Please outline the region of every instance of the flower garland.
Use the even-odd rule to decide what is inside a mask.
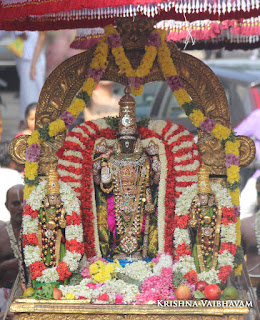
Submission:
[[[92,303],[96,304],[103,303],[128,304],[132,303],[139,304],[155,304],[158,300],[170,298],[177,299],[174,295],[174,290],[172,280],[173,272],[172,268],[173,264],[172,257],[166,254],[161,254],[148,263],[144,261],[133,262],[124,266],[126,267],[121,267],[116,260],[112,263],[109,263],[103,259],[99,259],[93,258],[94,262],[85,267],[81,273],[84,279],[78,285],[62,286],[59,287],[65,299],[83,299],[88,303]],[[95,281],[95,276],[99,274],[103,278],[99,281]]]
[[[9,220],[6,224],[6,230],[8,234],[10,242],[11,248],[13,252],[15,258],[19,258],[19,253],[18,244],[16,239],[14,233],[12,225],[10,221]]]
[[[211,183],[212,192],[215,193],[218,203],[218,205],[222,207],[222,216],[220,234],[221,239],[217,262],[217,270],[210,270],[197,274],[197,279],[205,281],[209,283],[215,283],[226,282],[228,276],[234,267],[234,256],[237,250],[236,239],[237,241],[236,228],[236,219],[234,210],[232,204],[231,198],[227,190],[217,183]],[[174,240],[175,260],[177,260],[173,267],[174,271],[179,270],[186,279],[189,273],[193,273],[196,274],[196,269],[194,259],[190,250],[191,241],[188,229],[188,224],[189,218],[188,211],[193,198],[197,195],[197,185],[192,185],[181,195],[176,204],[177,226],[174,232]]]
[[[37,234],[38,234],[39,224],[39,211],[46,193],[46,186],[47,182],[43,181],[32,192],[27,200],[27,204],[23,213],[23,242],[25,261],[26,266],[29,267],[33,279],[34,279],[40,282],[51,283],[49,282],[63,281],[71,275],[73,271],[77,270],[79,262],[83,253],[83,230],[81,222],[79,202],[73,190],[64,182],[59,182],[61,199],[64,204],[64,207],[66,211],[66,226],[65,230],[66,246],[66,253],[62,261],[55,267],[47,268],[42,261]]]
[[[76,118],[87,105],[94,90],[106,69],[107,63],[108,49],[107,38],[112,30],[107,29],[105,34],[99,42],[95,51],[94,56],[90,64],[88,74],[80,92],[77,95],[69,107],[59,118],[48,124],[34,131],[28,140],[28,147],[25,154],[26,161],[25,164],[25,178],[24,199],[27,199],[29,195],[38,183],[38,163],[40,159],[40,146],[43,141],[50,140],[57,135],[69,128],[70,125],[75,122]]]
[[[162,168],[162,175],[165,179],[160,182],[159,190],[158,215],[158,232],[159,253],[166,252],[172,254],[173,250],[173,241],[175,200],[184,191],[187,186],[190,186],[197,181],[197,174],[200,164],[200,159],[196,145],[193,141],[193,136],[180,125],[173,124],[169,121],[150,121],[149,126],[139,128],[139,132],[143,147],[147,147],[150,140],[154,141],[162,152],[159,156]],[[97,228],[97,220],[95,202],[95,198],[92,174],[92,160],[95,143],[99,142],[101,138],[105,138],[109,146],[115,143],[116,132],[109,127],[103,119],[92,122],[87,122],[73,129],[67,136],[63,146],[58,153],[58,172],[61,180],[67,183],[73,188],[81,202],[81,208],[84,230],[84,236],[86,240],[86,255],[89,257],[100,255]]]
[[[157,55],[157,51],[160,44],[161,40],[160,34],[158,30],[154,30],[149,36],[146,43],[145,48],[145,53],[140,63],[140,64],[136,70],[133,69],[127,57],[126,57],[120,36],[120,35],[114,27],[110,25],[106,30],[111,30],[111,34],[108,36],[108,40],[109,46],[121,73],[125,74],[128,78],[128,82],[134,95],[138,95],[142,93],[143,89],[143,81],[144,77],[148,75],[152,67],[154,62]]]
[[[98,44],[91,62],[87,78],[82,87],[82,91],[76,95],[76,97],[70,106],[59,118],[52,122],[35,131],[28,140],[28,147],[26,151],[25,176],[25,183],[24,198],[27,199],[30,193],[38,183],[38,163],[40,156],[40,146],[43,141],[51,139],[68,128],[75,120],[78,115],[86,106],[93,91],[106,69],[109,46],[116,58],[116,62],[119,66],[121,72],[125,73],[129,79],[129,83],[134,94],[141,94],[142,90],[143,77],[148,74],[152,66],[157,53],[159,64],[164,77],[174,94],[180,107],[184,109],[185,112],[195,126],[205,131],[224,143],[225,147],[228,189],[237,215],[239,215],[239,150],[240,144],[231,130],[209,118],[208,119],[190,98],[181,79],[178,75],[170,54],[166,39],[166,32],[162,30],[158,30],[151,33],[146,45],[146,52],[145,56],[137,70],[133,70],[124,53],[121,43],[120,37],[113,26],[106,26],[104,34]],[[238,245],[241,240],[238,236]]]
[[[177,72],[170,55],[170,51],[167,45],[165,31],[159,30],[152,32],[147,42],[145,58],[135,72],[126,57],[122,47],[120,37],[116,30],[112,25],[105,28],[105,33],[98,44],[91,62],[87,78],[83,85],[82,90],[76,97],[68,109],[62,114],[60,118],[35,131],[28,140],[28,147],[26,151],[25,180],[25,199],[29,194],[37,183],[37,176],[38,164],[40,153],[40,145],[44,140],[52,138],[70,126],[75,120],[78,115],[84,108],[87,104],[92,93],[102,76],[106,67],[108,51],[108,43],[112,49],[112,53],[117,57],[116,62],[119,66],[121,72],[126,73],[129,79],[129,82],[133,89],[140,88],[132,84],[137,81],[131,81],[131,77],[143,77],[149,73],[156,55],[156,48],[158,48],[158,60],[165,79],[173,92],[179,104],[192,121],[195,126],[211,134],[218,139],[225,143],[227,175],[229,191],[234,205],[239,205],[239,141],[236,140],[233,132],[228,128],[205,116],[192,101],[185,89],[182,81]]]
[[[202,113],[189,96],[181,79],[178,75],[172,59],[170,55],[170,51],[165,40],[166,33],[161,30],[161,43],[158,49],[158,61],[162,72],[178,103],[195,126],[212,135],[219,140],[225,143],[226,162],[227,172],[227,179],[229,192],[232,198],[232,201],[235,206],[239,206],[239,150],[240,144],[238,140],[236,140],[234,133],[228,128],[207,117]]]

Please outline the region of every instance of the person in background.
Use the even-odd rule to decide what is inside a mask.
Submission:
[[[76,35],[76,30],[65,29],[65,30],[48,31],[46,42],[46,72],[47,78],[55,68],[59,66],[62,62],[71,57],[83,51],[79,50],[70,48],[70,45],[74,39]]]
[[[118,104],[120,97],[113,95],[113,87],[114,83],[111,81],[100,81],[98,85],[94,91],[91,98],[89,107],[84,109],[84,115],[85,121],[91,121],[100,118],[111,116],[111,117],[119,115],[119,104]]]
[[[252,285],[255,290],[258,303],[259,307],[260,299],[260,294],[259,296],[260,290],[260,177],[258,177],[256,181],[255,187],[257,192],[257,204],[255,207],[251,217],[246,218],[241,221],[241,243],[244,251],[246,264],[249,276],[251,280]]]
[[[23,195],[24,185],[15,185],[8,190],[6,194],[6,207],[9,212],[11,217],[10,222],[4,223],[6,224],[1,223],[0,228],[0,277],[0,320],[7,306],[8,301],[11,293],[11,289],[16,279],[18,272],[18,259],[19,255],[18,244],[18,238],[19,238],[22,221],[23,203]]]
[[[19,128],[24,130],[25,124],[25,120],[24,116],[26,107],[31,103],[38,101],[39,96],[43,85],[45,80],[46,60],[44,46],[46,38],[46,32],[30,31],[21,32],[19,31],[15,31],[14,34],[15,37],[22,37],[24,45],[23,51],[23,55],[21,58],[16,55],[16,65],[20,81],[20,121]]]
[[[25,117],[27,128],[21,132],[16,135],[16,137],[22,135],[31,135],[35,128],[35,119],[37,103],[32,103],[28,105],[25,111]]]
[[[256,109],[247,116],[239,125],[234,128],[236,135],[244,135],[249,137],[253,139],[255,143],[256,153],[256,160],[260,161],[260,125],[259,127],[260,119],[260,109]],[[254,170],[254,172],[247,181],[244,188],[241,192],[240,200],[241,214],[241,219],[244,219],[253,215],[254,209],[257,205],[257,195],[255,186],[257,178],[260,176],[260,170]]]
[[[5,196],[8,189],[15,185],[24,183],[21,175],[16,169],[17,167],[15,163],[13,162],[11,157],[8,151],[8,143],[4,142],[0,143],[0,220],[6,222],[10,220],[10,214],[5,205]]]
[[[259,277],[259,284],[260,282],[260,177],[258,177],[256,181],[255,187],[257,192],[257,204],[252,214],[252,216],[242,220],[241,223],[241,228],[242,246],[244,250],[246,257],[246,261],[248,272],[250,277]]]

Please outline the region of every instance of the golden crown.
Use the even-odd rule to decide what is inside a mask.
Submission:
[[[126,136],[129,138],[133,137],[137,133],[136,112],[136,104],[135,100],[130,94],[131,90],[129,86],[126,86],[125,91],[124,89],[125,95],[120,99],[119,103],[120,107],[119,112],[119,122],[118,127],[119,139]]]
[[[198,172],[198,193],[212,193],[210,185],[209,174],[210,174],[209,170],[205,165],[201,165],[201,166]]]
[[[55,167],[51,166],[51,168],[49,169],[47,181],[47,191],[46,193],[47,195],[52,194],[58,194],[60,193],[59,186],[58,177],[58,173]]]

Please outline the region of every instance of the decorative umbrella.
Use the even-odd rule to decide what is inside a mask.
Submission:
[[[166,20],[157,23],[156,28],[168,30],[167,41],[174,41],[177,46],[181,49],[193,50],[208,49],[208,50],[224,48],[228,50],[241,49],[246,50],[260,47],[260,16],[247,19],[218,21],[206,20],[199,20],[192,22],[184,21]],[[70,46],[75,49],[88,49],[94,46],[98,41],[100,37],[104,32],[102,28],[88,28],[84,29],[78,29],[76,37]]]
[[[260,9],[259,0],[159,0],[116,0],[100,0],[96,1],[88,0],[56,0],[52,1],[46,0],[33,1],[29,0],[0,0],[0,29],[11,30],[51,30],[71,28],[84,28],[103,27],[109,23],[113,23],[115,17],[133,17],[142,15],[154,17],[157,21],[174,19],[176,21],[192,21],[208,19],[212,21],[221,21],[235,19],[243,19],[260,16]]]
[[[185,48],[189,50],[196,49],[216,49],[225,48],[226,50],[243,49],[243,50],[252,49],[260,47],[260,16],[247,19],[216,21],[206,20],[202,20],[189,23],[190,22],[175,21],[173,20],[164,22],[164,28],[168,30],[168,41],[174,41],[181,50]],[[156,26],[160,27],[161,23]]]

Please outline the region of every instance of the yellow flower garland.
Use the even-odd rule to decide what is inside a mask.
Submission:
[[[135,77],[140,77],[142,78],[148,75],[152,67],[154,62],[157,55],[157,49],[153,46],[145,46],[145,53],[140,63],[140,64],[136,70],[133,69],[130,62],[126,56],[125,53],[124,48],[121,46],[117,47],[113,47],[111,51],[112,51],[113,56],[115,57],[115,61],[118,66],[120,70],[119,72],[126,75],[128,77],[126,78]],[[140,95],[143,92],[140,88],[139,90],[135,90],[135,94],[137,91]],[[115,28],[113,33],[118,33]]]
[[[177,71],[171,58],[170,51],[166,42],[162,40],[158,50],[158,60],[160,67],[165,79],[169,77],[177,75]],[[217,123],[211,132],[214,137],[221,141],[228,139],[231,134],[231,130],[221,124]],[[185,89],[180,89],[173,92],[176,99],[181,108],[182,108],[185,103],[189,103],[193,100],[191,98]],[[194,125],[199,128],[200,123],[206,119],[206,118],[202,111],[197,109],[193,109],[189,116],[189,117]],[[237,140],[234,142],[230,141],[226,141],[225,146],[225,153],[232,153],[239,156],[239,148],[240,144]],[[227,171],[228,182],[232,183],[239,182],[239,166],[238,170],[232,169]],[[234,205],[239,205],[239,199],[240,191],[238,186],[235,190],[229,190]],[[164,33],[166,31],[161,30],[160,33]],[[229,178],[229,174],[231,175]]]
[[[127,77],[144,77],[149,74],[157,55],[160,67],[165,79],[168,77],[177,76],[177,71],[171,58],[170,51],[166,42],[166,32],[162,30],[153,31],[159,33],[161,37],[161,42],[157,50],[154,46],[145,46],[145,53],[138,68],[134,70],[131,65],[125,54],[122,46],[112,48],[112,52],[119,67],[121,73],[125,73]],[[104,35],[99,42],[96,49],[92,60],[89,67],[93,69],[105,68],[107,63],[108,50],[107,38],[110,34],[117,33],[116,29],[112,26],[106,26]],[[217,123],[211,133],[216,138],[225,142],[225,154],[231,153],[235,155],[239,155],[239,149],[240,145],[239,141],[226,141],[231,135],[231,130],[223,125]],[[66,129],[65,122],[61,119],[57,119],[49,124],[49,136],[53,137]],[[67,111],[76,117],[86,106],[84,99],[76,98],[71,104]],[[25,177],[30,180],[34,180],[37,176],[38,164],[33,162],[26,161],[25,168]],[[173,92],[180,107],[187,103],[192,102],[191,98],[185,89],[180,89]],[[188,116],[197,128],[206,118],[202,111],[194,108]],[[231,185],[239,181],[239,167],[233,165],[227,169],[227,180]],[[82,89],[82,93],[86,92],[90,98],[97,84],[90,76],[84,83]],[[29,146],[35,143],[39,145],[45,140],[40,137],[40,133],[36,129],[28,140]],[[233,190],[229,190],[234,205],[239,205],[239,197],[240,191],[238,186]],[[25,183],[24,198],[28,198],[29,194],[36,186]],[[133,94],[138,95],[142,93],[143,85],[136,89],[131,88]],[[237,223],[237,232],[240,233],[239,223]]]

